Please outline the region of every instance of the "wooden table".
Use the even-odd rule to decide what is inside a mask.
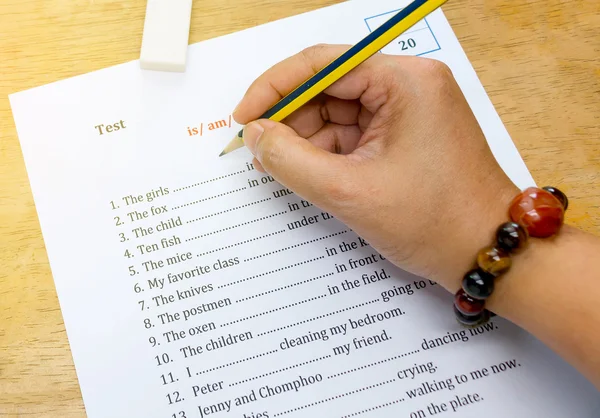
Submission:
[[[0,238],[0,416],[82,417],[85,412],[39,225],[7,97],[11,93],[138,58],[146,0],[0,0]],[[497,109],[538,184],[551,184],[562,187],[571,200],[567,221],[600,236],[600,2],[593,0],[451,0],[444,10]],[[332,0],[195,0],[190,37],[192,43],[339,2]]]

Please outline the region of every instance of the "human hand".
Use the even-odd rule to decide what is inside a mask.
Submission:
[[[280,123],[256,119],[280,99],[346,50],[347,46],[318,45],[310,48],[277,64],[262,75],[251,85],[233,114],[236,123],[247,124],[244,130],[244,143],[254,155],[257,168],[265,171],[302,198],[311,202],[344,223],[367,241],[382,255],[401,268],[439,283],[450,291],[456,291],[464,274],[472,267],[478,250],[493,242],[496,227],[506,221],[509,202],[519,192],[497,163],[478,124],[448,67],[434,59],[376,54],[330,87],[322,94]]]

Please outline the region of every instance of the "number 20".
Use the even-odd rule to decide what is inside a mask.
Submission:
[[[398,42],[401,46],[401,50],[409,50],[407,49],[412,48],[416,47],[416,43],[414,39],[412,38],[408,38],[406,41],[402,40],[401,40]]]

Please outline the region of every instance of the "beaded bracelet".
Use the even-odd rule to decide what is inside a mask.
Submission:
[[[507,271],[511,265],[510,254],[516,252],[524,247],[529,237],[544,238],[557,234],[563,224],[564,214],[568,207],[568,200],[565,194],[556,188],[552,187],[545,187],[541,189],[531,186],[514,198],[510,205],[509,214],[512,221],[500,225],[496,232],[496,243],[483,249],[478,253],[475,268],[466,273],[462,281],[462,288],[456,292],[454,300],[454,312],[458,322],[465,326],[472,327],[480,325],[488,321],[492,314],[485,307],[485,300],[494,292],[494,280]]]

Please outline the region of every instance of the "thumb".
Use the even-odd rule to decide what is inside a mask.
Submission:
[[[297,135],[293,129],[283,124],[266,119],[262,119],[250,123],[244,128],[243,139],[246,146],[269,174],[279,182],[304,199],[311,202],[324,210],[335,210],[354,196],[353,190],[357,190],[357,183],[354,169],[351,169],[349,160],[343,155],[334,154],[317,147],[305,139]]]

